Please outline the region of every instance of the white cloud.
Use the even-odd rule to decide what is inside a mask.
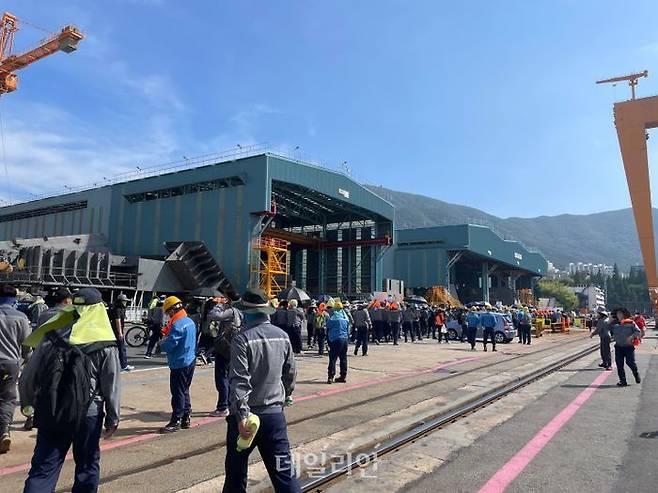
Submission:
[[[230,118],[230,121],[235,124],[240,132],[245,133],[251,133],[257,129],[265,116],[280,113],[279,111],[264,103],[255,103],[250,105],[246,108],[238,112]]]
[[[9,185],[0,186],[0,200],[28,200],[32,194],[37,195],[64,190],[65,185],[71,188],[103,182],[103,177],[109,178],[120,173],[136,170],[136,165],[143,167],[167,160],[179,149],[179,141],[172,121],[163,115],[157,115],[144,122],[143,131],[140,135],[114,135],[78,123],[75,117],[59,108],[40,105],[28,105],[20,111],[21,119],[12,119],[10,125],[5,124],[6,161],[9,173]]]

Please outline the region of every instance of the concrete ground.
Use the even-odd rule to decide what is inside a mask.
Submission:
[[[327,491],[346,492],[370,490],[417,492],[434,492],[438,491],[491,493],[504,491],[522,493],[539,491],[560,493],[651,492],[658,491],[658,473],[654,465],[654,458],[658,452],[658,413],[658,363],[655,332],[651,331],[637,352],[637,360],[643,383],[635,384],[628,368],[627,376],[630,386],[622,389],[616,386],[618,380],[616,372],[605,372],[596,365],[601,361],[596,356],[582,360],[493,404],[450,426],[380,459],[377,464],[353,473],[349,479],[335,484]]]
[[[363,423],[370,423],[375,433],[411,425],[421,416],[440,412],[442,408],[531,369],[591,344],[582,332],[575,331],[570,335],[555,334],[536,339],[531,347],[515,343],[500,345],[497,353],[468,350],[466,344],[437,345],[433,339],[411,344],[372,346],[368,357],[354,357],[350,351],[348,384],[327,386],[325,382],[327,357],[320,357],[309,351],[298,357],[298,382],[294,405],[286,411],[291,442],[300,450],[349,450],[355,442],[365,444]],[[216,402],[212,366],[198,366],[192,387],[193,429],[166,436],[157,435],[157,429],[168,420],[169,411],[168,370],[163,365],[164,360],[145,360],[136,354],[128,359],[138,367],[136,372],[123,374],[122,424],[115,437],[103,443],[101,491],[130,491],[147,486],[153,492],[179,491],[188,488],[192,491],[217,491],[223,469],[225,426],[223,420],[205,417]],[[28,468],[36,432],[21,431],[22,417],[17,413],[11,453],[0,457],[0,473],[3,491],[19,491]],[[61,492],[71,488],[72,465],[70,460],[65,463],[58,487]],[[267,481],[256,463],[251,476],[252,491],[267,487]]]

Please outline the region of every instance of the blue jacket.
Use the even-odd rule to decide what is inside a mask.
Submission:
[[[160,348],[167,354],[168,365],[170,369],[179,369],[189,366],[196,358],[196,327],[193,320],[188,317],[183,317],[174,322],[168,335],[161,342]]]
[[[467,323],[468,327],[472,328],[476,328],[479,325],[480,321],[480,317],[477,313],[471,312],[470,311],[467,315]]]
[[[490,312],[485,312],[481,317],[481,321],[483,328],[493,328],[496,326],[497,322],[495,316]]]
[[[532,314],[528,313],[527,320],[524,312],[521,311],[517,313],[517,320],[519,324],[531,325],[532,323],[533,317],[532,319]],[[525,322],[523,321],[526,320]]]
[[[333,313],[327,321],[326,324],[327,336],[330,343],[337,340],[348,340],[349,324],[347,316],[343,310],[338,310]]]

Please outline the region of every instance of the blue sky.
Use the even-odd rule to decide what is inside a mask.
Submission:
[[[4,0],[2,7],[31,23],[55,31],[65,24],[74,23],[88,35],[74,55],[57,54],[22,71],[20,90],[0,99],[10,184],[0,187],[0,198],[16,200],[74,184],[84,184],[134,168],[264,141],[301,157],[320,161],[335,169],[345,160],[360,181],[477,207],[502,217],[585,213],[626,207],[630,205],[612,119],[612,102],[627,98],[628,87],[594,86],[596,79],[647,69],[656,76],[640,81],[639,95],[658,94],[658,3],[650,1],[621,2],[609,1],[355,1],[202,1],[132,0],[59,2]],[[45,33],[26,25],[16,36],[17,49],[28,48]]]

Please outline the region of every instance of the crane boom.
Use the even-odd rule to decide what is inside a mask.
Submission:
[[[635,98],[635,86],[637,86],[639,78],[648,77],[648,71],[644,70],[643,72],[620,76],[602,80],[596,81],[596,84],[613,83],[619,82],[628,81],[629,85],[631,88],[632,95],[631,99],[634,100]]]
[[[18,18],[6,12],[0,22],[0,65],[0,94],[11,92],[17,89],[18,77],[14,71],[22,69],[35,62],[60,51],[68,53],[75,51],[80,40],[84,39],[84,35],[74,26],[65,26],[60,33],[54,35],[44,41],[38,46],[24,53],[16,55],[11,54],[14,34],[18,29]]]

